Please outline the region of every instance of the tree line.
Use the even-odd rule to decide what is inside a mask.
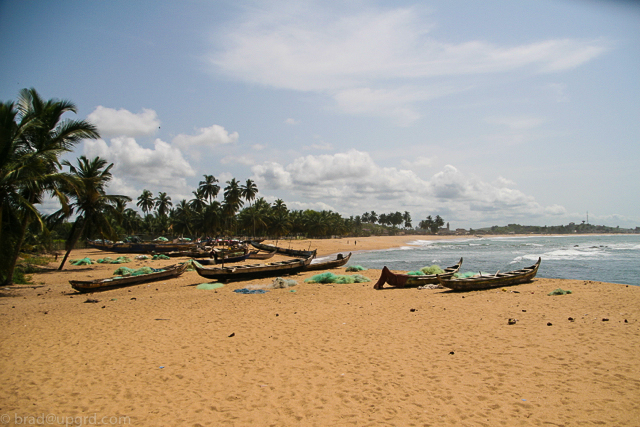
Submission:
[[[407,211],[378,215],[373,211],[358,216],[345,218],[333,211],[289,210],[282,198],[270,203],[258,195],[257,184],[250,179],[242,183],[233,178],[223,186],[213,175],[204,175],[190,200],[183,199],[174,204],[165,192],[153,193],[145,188],[135,202],[142,214],[128,204],[133,201],[129,196],[107,194],[107,186],[113,177],[111,171],[114,165],[99,157],[91,159],[81,155],[75,162],[61,161],[61,155],[72,151],[77,143],[87,139],[96,139],[100,136],[95,126],[87,121],[62,118],[65,113],[77,113],[77,107],[69,100],[43,99],[34,88],[21,90],[16,101],[0,102],[0,284],[12,284],[14,271],[22,249],[32,246],[49,247],[54,239],[64,239],[65,253],[58,269],[62,269],[71,251],[79,240],[98,238],[116,240],[122,236],[140,234],[199,236],[266,236],[276,237],[294,235],[310,237],[321,237],[351,235],[367,235],[366,223],[411,229],[411,216]],[[52,214],[43,216],[38,209],[47,196],[53,196],[60,204],[60,209]],[[445,223],[438,215],[434,220],[430,216],[419,223],[419,228],[435,232]]]

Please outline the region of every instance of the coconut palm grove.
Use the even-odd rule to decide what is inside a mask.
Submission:
[[[83,140],[101,138],[96,128],[91,122],[62,117],[70,113],[78,113],[75,104],[69,100],[43,99],[34,88],[21,90],[15,101],[0,102],[0,281],[4,286],[22,280],[26,267],[20,260],[33,254],[51,252],[62,244],[65,252],[58,269],[62,269],[72,249],[87,239],[122,240],[129,236],[212,237],[238,236],[280,238],[284,236],[308,237],[355,236],[396,232],[401,228],[412,229],[410,212],[381,213],[366,212],[359,216],[344,218],[338,213],[330,211],[290,210],[280,198],[269,204],[260,194],[256,183],[250,179],[243,182],[235,179],[222,183],[212,175],[204,175],[190,200],[173,201],[164,191],[154,194],[145,188],[135,200],[127,196],[108,194],[108,185],[113,177],[110,171],[114,165],[104,159],[80,157],[74,162],[61,160],[61,156],[72,151]],[[445,224],[443,218],[430,216],[420,222],[418,228],[435,232]],[[60,208],[55,212],[46,214],[39,209],[51,196],[58,201]]]

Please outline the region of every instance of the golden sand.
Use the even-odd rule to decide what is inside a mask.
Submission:
[[[640,287],[584,281],[537,278],[531,283],[503,289],[461,293],[444,290],[372,289],[381,270],[363,271],[373,282],[347,285],[303,283],[316,270],[289,277],[298,281],[298,286],[250,295],[233,293],[234,289],[273,282],[269,279],[230,283],[216,290],[200,290],[194,286],[208,281],[191,271],[176,279],[90,294],[77,294],[67,280],[109,277],[117,266],[100,264],[88,266],[68,266],[63,270],[33,275],[35,286],[4,289],[0,301],[0,417],[4,425],[259,426],[640,426],[640,325],[638,318]],[[402,246],[410,236],[278,242],[299,249],[318,248],[318,255]],[[71,259],[88,256],[94,260],[110,254],[95,250],[73,251]],[[128,267],[168,265],[171,261],[134,261]],[[547,296],[556,288],[573,290],[571,295]]]

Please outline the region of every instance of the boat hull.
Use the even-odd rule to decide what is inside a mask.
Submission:
[[[411,275],[391,272],[386,266],[384,266],[378,281],[374,286],[374,289],[382,289],[385,284],[395,287],[401,288],[408,287],[414,287],[438,283],[438,275],[433,274],[429,275]],[[449,278],[459,271],[463,261],[462,257],[459,262],[455,265],[444,269],[445,273],[439,276],[445,278]]]
[[[256,264],[242,265],[231,267],[199,267],[196,263],[194,265],[198,274],[210,280],[225,281],[230,281],[243,280],[266,277],[270,277],[296,274],[306,269],[306,268],[313,258],[309,257],[305,259],[296,259],[266,264]]]
[[[521,269],[504,273],[497,273],[493,275],[461,279],[455,278],[440,278],[439,283],[445,287],[457,291],[472,291],[489,289],[516,285],[529,282],[535,277],[541,262],[540,257],[535,265]]]
[[[346,257],[342,257],[342,254],[338,254],[338,256],[335,260],[325,261],[326,262],[310,263],[306,270],[310,271],[338,268],[347,264],[352,254],[350,252]]]
[[[121,278],[101,279],[87,281],[75,280],[69,280],[69,282],[74,289],[80,292],[94,292],[146,283],[160,280],[164,280],[180,276],[187,269],[188,263],[173,265],[165,268],[161,271],[143,275],[122,277]]]
[[[299,250],[284,248],[279,247],[251,241],[250,244],[257,249],[269,252],[276,251],[281,254],[289,256],[298,257],[315,257],[318,250],[309,251]]]

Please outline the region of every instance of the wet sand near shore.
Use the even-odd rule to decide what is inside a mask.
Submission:
[[[270,284],[273,278],[231,283],[214,290],[197,290],[196,285],[209,282],[192,270],[178,278],[88,294],[74,292],[67,280],[110,277],[118,265],[96,264],[88,266],[72,266],[33,275],[34,287],[20,286],[0,290],[0,415],[5,425],[27,425],[24,417],[54,416],[59,421],[73,417],[71,425],[90,425],[92,419],[109,425],[169,426],[640,426],[640,321],[640,287],[587,281],[536,278],[531,283],[500,289],[463,293],[439,289],[372,289],[381,270],[362,271],[372,282],[341,285],[304,283],[304,279],[322,271],[305,272],[289,277],[299,284],[288,289],[271,289],[265,294],[239,294],[232,291],[246,286]],[[280,241],[281,246],[299,249],[318,248],[318,256],[404,246],[416,236]],[[94,259],[116,255],[91,249],[73,251],[71,259],[87,257]],[[169,265],[187,258],[162,261],[132,261],[128,267]],[[573,291],[569,295],[547,296],[556,288]],[[331,272],[344,275],[344,267]]]

